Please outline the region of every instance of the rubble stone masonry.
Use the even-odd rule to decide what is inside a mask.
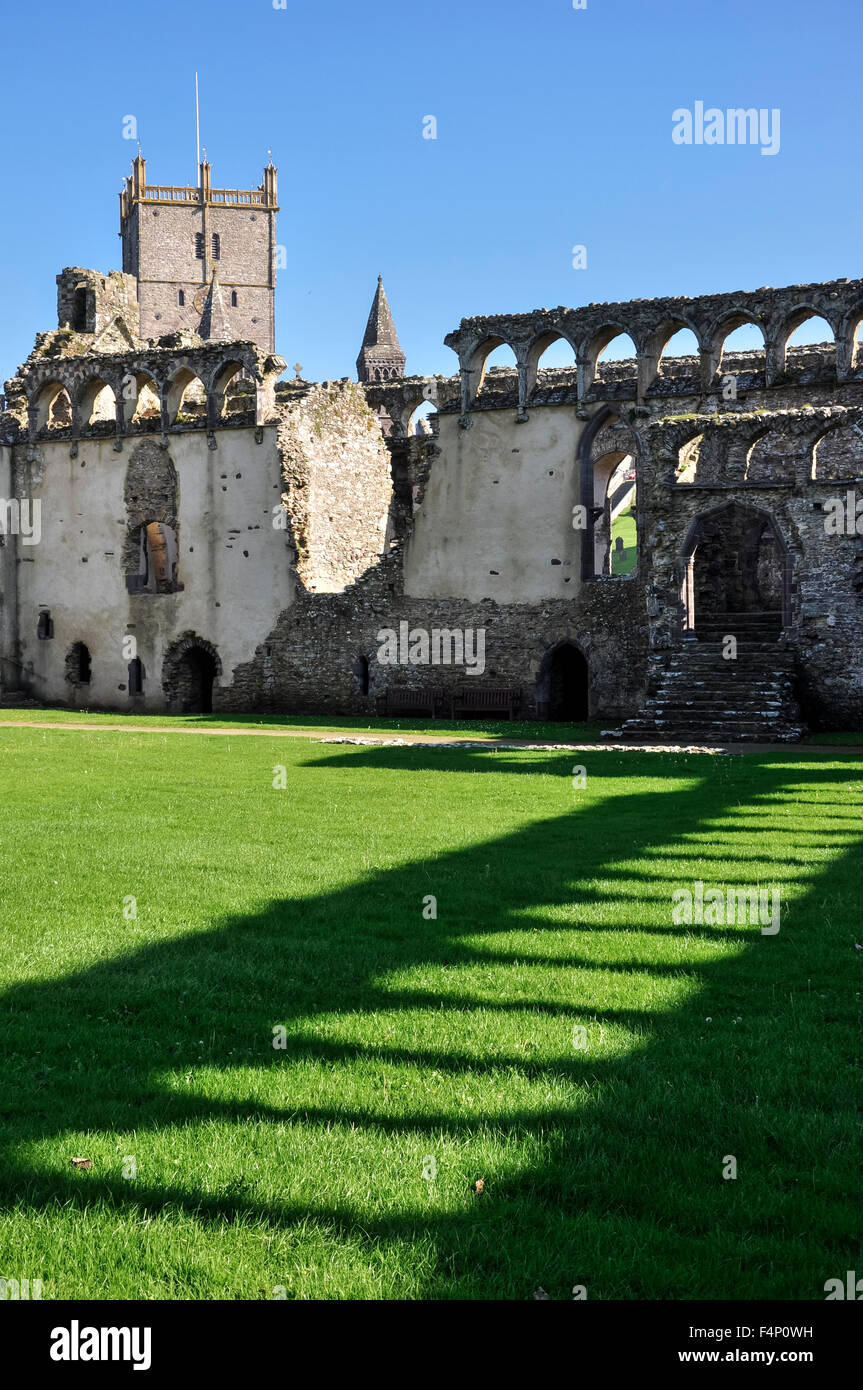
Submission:
[[[44,335],[7,389],[0,447],[0,493],[42,502],[42,539],[31,547],[7,533],[0,555],[3,687],[46,701],[118,709],[165,709],[206,670],[214,672],[214,710],[371,712],[393,687],[432,688],[446,697],[460,687],[520,689],[525,715],[553,713],[561,681],[558,654],[570,648],[586,661],[588,712],[609,722],[638,715],[674,657],[728,634],[761,648],[773,641],[793,665],[797,696],[809,726],[859,729],[863,720],[863,535],[856,531],[854,506],[863,498],[863,366],[856,333],[863,316],[863,281],[845,281],[691,299],[652,300],[467,320],[447,340],[459,359],[456,377],[275,384],[285,364],[266,343],[203,341],[191,327],[144,339],[130,299],[128,279],[74,269],[60,277],[60,330]],[[485,630],[485,670],[471,678],[459,666],[380,664],[380,632],[405,622],[413,629]],[[178,536],[177,582],[170,592],[129,592],[132,538],[153,521]],[[615,574],[611,541],[616,489],[632,499],[622,466],[636,473],[637,566],[630,574]],[[833,340],[817,348],[788,348],[793,328],[815,313],[827,319]],[[144,671],[143,695],[129,693],[121,639],[135,632]],[[762,330],[763,350],[724,354],[727,333],[745,321]],[[83,642],[92,660],[89,687],[66,680],[68,653]],[[572,369],[542,370],[542,352],[563,336],[577,357]],[[694,330],[698,356],[663,359],[664,344],[682,326]],[[604,364],[599,353],[622,330],[634,337],[636,358]],[[502,341],[514,350],[513,370],[485,372],[486,356]],[[411,418],[425,399],[438,407],[430,434],[410,433]],[[39,614],[50,611],[54,636],[38,636]],[[843,529],[827,524],[844,498]]]

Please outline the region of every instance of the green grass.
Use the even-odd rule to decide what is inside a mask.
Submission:
[[[617,515],[612,524],[612,574],[620,576],[628,575],[633,572],[637,565],[637,527],[632,505]],[[622,538],[624,548],[621,554],[614,549],[618,535]]]
[[[822,1298],[825,1280],[861,1266],[857,1192],[863,1103],[859,1044],[863,961],[858,897],[863,759],[581,753],[588,785],[572,786],[573,754],[323,746],[305,741],[13,729],[1,727],[0,916],[0,1277],[42,1279],[45,1298],[264,1299],[283,1288],[288,1298],[526,1299],[539,1283],[555,1298],[584,1283],[590,1298]],[[720,885],[780,884],[784,904],[781,933],[763,937],[757,926],[674,926],[670,893],[698,878]],[[738,1179],[722,1180],[726,1155],[737,1156]],[[274,765],[286,767],[287,789],[272,788]],[[574,1026],[585,1027],[586,1051],[573,1047]],[[422,915],[429,894],[437,898],[437,919]]]
[[[346,733],[379,733],[395,735],[422,734],[493,741],[499,739],[542,740],[558,742],[597,742],[603,729],[616,727],[620,721],[612,719],[578,723],[473,719],[469,720],[431,719],[420,716],[399,718],[361,715],[329,716],[307,715],[144,715],[49,707],[0,708],[0,724],[13,722],[85,724],[126,726],[130,724],[162,728],[217,729],[307,730],[311,736]]]

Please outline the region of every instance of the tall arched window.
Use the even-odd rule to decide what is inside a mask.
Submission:
[[[165,523],[157,522],[147,522],[138,527],[137,540],[137,568],[127,569],[127,587],[130,592],[159,594],[175,591],[178,553],[177,537],[174,529]]]
[[[122,567],[129,593],[163,594],[178,591],[181,587],[177,573],[179,549],[178,526],[178,488],[176,471],[169,454],[151,440],[144,440],[133,450],[127,470],[124,491],[127,514],[127,531],[122,556]]]

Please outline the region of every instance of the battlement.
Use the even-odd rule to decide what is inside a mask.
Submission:
[[[121,194],[121,221],[127,220],[136,202],[167,206],[182,205],[198,207],[207,204],[216,206],[259,207],[278,211],[276,169],[271,165],[264,170],[264,182],[255,189],[213,189],[210,184],[210,164],[204,160],[200,166],[200,178],[198,186],[180,185],[155,185],[146,183],[146,161],[139,155],[133,163],[133,172],[127,179]]]

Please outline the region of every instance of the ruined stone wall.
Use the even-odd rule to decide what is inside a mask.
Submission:
[[[647,626],[633,617],[644,610],[644,586],[639,579],[612,579],[606,587],[592,586],[577,604],[553,600],[532,604],[501,605],[491,600],[428,599],[404,594],[399,557],[396,552],[343,594],[311,594],[298,588],[294,605],[282,614],[251,662],[234,671],[233,685],[218,690],[218,709],[241,710],[253,707],[275,712],[324,711],[374,714],[378,700],[390,686],[443,690],[447,711],[452,693],[471,684],[523,689],[523,717],[536,717],[543,657],[560,643],[575,643],[588,659],[590,670],[590,708],[592,716],[622,717],[641,704],[647,685]],[[397,632],[404,621],[413,629],[483,629],[485,633],[485,669],[481,676],[468,677],[463,667],[440,665],[382,665],[377,659],[382,647],[377,635],[388,628]],[[357,668],[360,656],[368,660],[369,690],[363,695]]]
[[[390,461],[376,418],[359,386],[347,382],[323,383],[297,399],[282,401],[278,437],[285,486],[284,499],[297,551],[297,574],[309,592],[341,591],[376,563],[387,547],[392,488]]]
[[[135,635],[145,670],[144,708],[161,709],[183,683],[176,652],[199,641],[217,664],[214,709],[370,712],[392,684],[452,691],[463,685],[521,687],[528,716],[547,700],[548,658],[561,643],[574,643],[589,661],[591,715],[614,719],[637,713],[663,662],[687,640],[694,536],[710,560],[695,586],[700,607],[725,550],[738,542],[749,567],[731,601],[781,612],[784,645],[793,651],[806,716],[825,727],[863,727],[863,647],[857,639],[863,594],[863,539],[854,528],[854,508],[863,495],[863,370],[854,335],[863,304],[863,281],[684,301],[647,301],[466,322],[449,340],[460,356],[460,378],[412,378],[378,385],[274,383],[285,363],[241,344],[202,344],[191,336],[99,354],[78,331],[45,336],[8,390],[10,406],[3,420],[8,495],[43,500],[41,544],[2,546],[2,654],[6,688],[26,687],[42,698],[129,709],[123,636]],[[380,664],[381,633],[409,628],[485,631],[485,671],[470,678],[462,666]],[[621,459],[631,459],[637,475],[638,568],[631,576],[615,578],[601,562],[610,524],[607,481]],[[132,539],[148,521],[171,528],[179,538],[177,586],[170,592],[128,592]],[[159,408],[134,421],[124,402],[116,418],[90,419],[92,380],[106,380],[121,398],[128,377],[154,381]],[[787,349],[803,296],[835,326],[836,346]],[[610,318],[633,333],[638,356],[629,362],[597,363]],[[724,354],[724,336],[747,315],[764,329],[763,353]],[[578,352],[574,369],[540,370],[541,349],[564,329]],[[698,331],[699,357],[662,359],[663,344],[684,318]],[[489,372],[476,391],[487,345],[502,338],[515,346],[518,370]],[[247,412],[221,417],[230,364],[242,363],[256,387],[228,403]],[[43,420],[44,394],[56,380],[68,390],[72,414],[51,424]],[[65,680],[73,643],[85,643],[93,660],[90,687]],[[206,411],[177,414],[182,383],[194,373],[205,383]],[[408,436],[410,414],[428,398],[440,408],[429,436]],[[850,495],[851,525],[831,533],[825,523],[833,501]],[[41,608],[52,614],[54,638],[36,637]],[[69,271],[62,294],[81,290]]]
[[[580,499],[576,457],[584,425],[570,406],[532,410],[526,424],[516,427],[511,409],[477,411],[471,431],[460,430],[456,416],[442,415],[437,443],[439,452],[432,465],[423,498],[405,554],[405,586],[409,595],[439,597],[458,596],[476,603],[488,598],[500,603],[533,602],[546,599],[573,600],[580,585],[579,538],[572,526],[573,509]]]
[[[38,546],[16,546],[17,583],[3,592],[17,594],[17,641],[5,647],[15,666],[6,687],[27,689],[38,699],[122,710],[131,708],[124,637],[134,635],[145,671],[144,694],[134,699],[135,709],[162,710],[167,707],[161,681],[165,656],[173,641],[191,631],[215,647],[227,682],[234,667],[248,660],[293,596],[290,532],[272,524],[282,491],[274,429],[224,429],[212,449],[202,428],[172,434],[166,451],[176,476],[180,546],[177,592],[136,594],[126,590],[127,538],[130,524],[144,517],[128,490],[128,479],[146,479],[148,464],[163,452],[158,441],[127,439],[119,452],[111,439],[81,438],[74,458],[66,441],[15,445],[11,481],[14,495],[41,500],[42,535]],[[64,661],[74,642],[84,642],[92,657],[91,684],[70,690]],[[37,638],[40,609],[49,608],[55,627],[50,641]]]
[[[716,515],[732,502],[773,521],[787,553],[786,639],[796,654],[801,701],[806,719],[817,728],[863,728],[863,646],[858,638],[863,611],[863,538],[847,527],[833,533],[826,523],[837,501],[847,504],[848,493],[863,502],[863,438],[854,426],[863,427],[863,399],[858,406],[801,406],[779,410],[739,410],[724,416],[693,414],[677,421],[659,420],[644,428],[645,446],[653,462],[642,487],[649,569],[648,604],[651,650],[661,654],[679,643],[684,616],[681,598],[688,538],[699,517]],[[699,440],[694,470],[679,471],[679,461],[693,439]]]
[[[136,283],[133,277],[114,270],[105,275],[95,271],[78,267],[66,267],[57,277],[57,310],[59,327],[89,334],[99,334],[119,316],[135,336],[139,330],[139,320]]]
[[[17,689],[19,684],[18,651],[18,565],[19,547],[14,537],[0,534],[0,689],[11,690]],[[13,450],[0,442],[0,499],[5,500],[15,497],[12,461]]]

